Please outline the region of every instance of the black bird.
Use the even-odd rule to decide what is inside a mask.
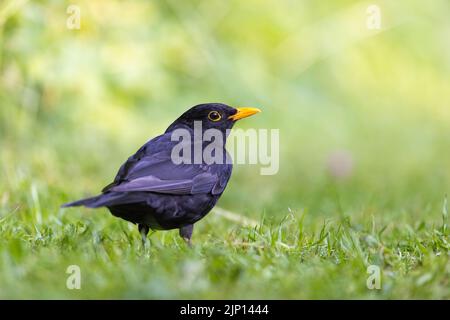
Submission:
[[[169,126],[165,133],[152,139],[145,144],[121,166],[113,182],[104,188],[99,196],[80,200],[63,205],[63,207],[84,206],[91,208],[107,207],[113,215],[137,224],[145,245],[147,235],[150,229],[157,230],[179,229],[179,235],[190,244],[194,224],[201,219],[213,208],[223,192],[228,182],[232,172],[232,166],[225,148],[225,142],[229,131],[237,120],[250,116],[261,111],[255,108],[235,108],[219,103],[208,103],[194,106],[183,114]],[[214,129],[221,134],[221,138],[210,139],[215,148],[211,155],[223,160],[212,163],[201,157],[199,162],[195,151],[200,149],[195,146],[201,146],[200,151],[203,152],[211,142],[204,138],[187,140],[185,152],[179,152],[185,161],[174,161],[172,152],[176,146],[183,146],[178,139],[174,139],[175,133],[180,132],[195,136],[195,130],[200,123],[202,136],[209,129]]]

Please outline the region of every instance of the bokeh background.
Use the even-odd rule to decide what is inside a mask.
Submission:
[[[70,294],[59,287],[51,272],[61,251],[69,251],[79,240],[73,240],[61,250],[44,243],[45,253],[23,240],[42,236],[48,228],[65,230],[65,225],[88,224],[89,233],[111,234],[120,226],[138,242],[138,236],[133,228],[102,211],[95,212],[79,209],[61,211],[60,203],[96,193],[112,180],[120,164],[150,138],[159,134],[180,114],[191,106],[205,102],[222,102],[231,105],[260,107],[263,113],[238,124],[240,128],[280,129],[280,171],[274,176],[260,176],[258,166],[238,165],[219,206],[252,219],[280,219],[290,213],[305,214],[305,223],[313,229],[325,222],[348,218],[357,223],[370,223],[375,220],[379,226],[415,226],[419,223],[440,224],[444,198],[450,187],[450,1],[438,0],[426,4],[421,1],[359,1],[343,0],[330,2],[282,0],[217,1],[161,1],[75,0],[71,1],[1,0],[0,5],[0,219],[3,228],[1,297],[64,297]],[[149,287],[128,291],[129,295],[115,294],[104,277],[97,283],[104,291],[92,291],[85,296],[146,297],[180,297],[179,291],[169,291],[162,268],[159,278],[151,278]],[[226,231],[217,231],[216,224],[230,223],[208,215],[198,230],[204,236],[225,237]],[[73,30],[66,27],[68,5],[77,5],[81,11],[81,28]],[[367,9],[373,3],[381,9],[381,30],[367,28]],[[223,295],[206,285],[202,297],[231,297],[234,291],[224,285]],[[267,297],[303,297],[294,288],[278,295],[267,293]],[[261,297],[260,287],[249,287],[248,296],[241,290],[241,297]],[[39,283],[52,283],[47,290],[38,291]],[[27,278],[30,282],[19,287],[15,280]],[[328,290],[323,296],[334,296]],[[448,280],[440,290],[448,288]]]

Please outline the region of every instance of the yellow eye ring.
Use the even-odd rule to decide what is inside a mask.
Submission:
[[[219,112],[215,111],[210,111],[208,115],[208,119],[214,122],[220,121],[222,118],[222,117]]]

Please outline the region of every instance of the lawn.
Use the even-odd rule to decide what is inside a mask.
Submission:
[[[114,220],[103,211],[90,218],[81,213],[59,213],[37,226],[35,209],[18,217],[5,217],[2,221],[2,273],[0,278],[3,298],[117,298],[121,299],[146,298],[272,299],[287,298],[295,299],[386,298],[449,298],[448,231],[429,223],[378,225],[373,218],[359,224],[347,218],[311,223],[310,215],[291,213],[278,221],[263,220],[254,228],[228,222],[213,213],[198,226],[193,248],[187,247],[175,232],[152,234],[150,247],[143,249],[136,229],[126,223]],[[66,283],[71,273],[65,273],[70,265],[79,265],[81,276],[80,289],[68,290]],[[368,265],[380,266],[381,271],[380,289],[367,287]]]
[[[420,1],[377,1],[383,17],[380,30],[368,30],[365,21],[369,2],[344,0],[325,5],[315,1],[152,1],[30,1],[8,0],[0,3],[0,298],[72,299],[76,298],[299,299],[450,299],[450,254],[447,195],[450,191],[450,25],[448,0],[435,1],[425,8]],[[163,132],[176,117],[196,103],[213,102],[260,107],[263,112],[238,124],[237,128],[280,129],[279,171],[274,175],[260,175],[260,165],[235,164],[233,175],[217,207],[195,226],[192,247],[187,246],[175,230],[151,233],[147,248],[143,248],[136,226],[112,216],[106,209],[60,208],[63,203],[96,194],[113,179],[120,165],[147,140]],[[67,6],[73,2],[81,9],[81,29],[71,29],[66,26]],[[80,289],[72,288],[73,270],[80,270]],[[379,269],[378,289],[371,280]]]

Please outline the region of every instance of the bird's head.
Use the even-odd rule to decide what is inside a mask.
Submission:
[[[170,125],[166,132],[168,132],[178,128],[188,127],[189,128],[194,129],[194,124],[196,121],[201,122],[203,130],[214,129],[220,130],[224,132],[228,129],[231,129],[237,120],[253,115],[262,111],[256,108],[251,108],[247,107],[237,108],[232,107],[225,104],[217,103],[206,103],[197,105],[189,109]]]

